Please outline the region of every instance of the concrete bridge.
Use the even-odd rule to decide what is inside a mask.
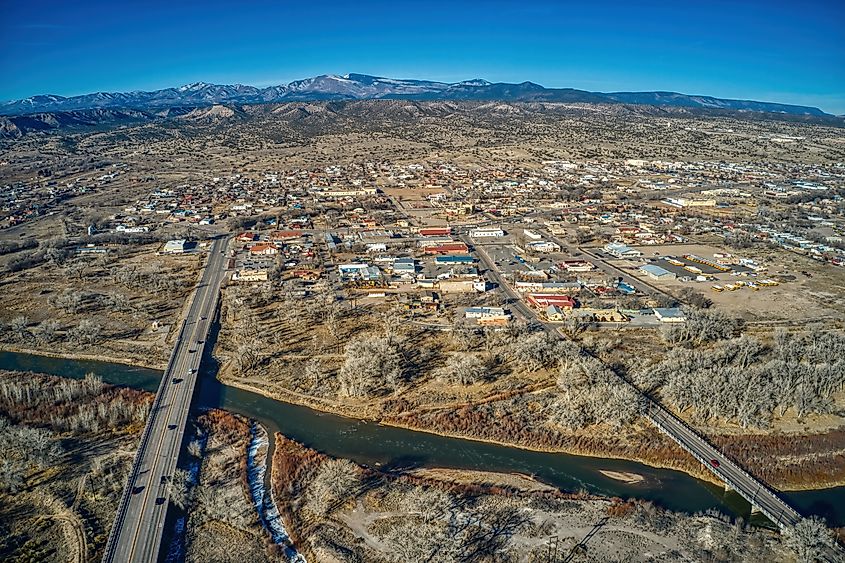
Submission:
[[[158,559],[169,501],[169,483],[173,476],[179,456],[206,338],[215,314],[222,282],[225,272],[227,239],[220,237],[212,243],[207,264],[182,325],[148,417],[133,464],[105,549],[103,561],[109,563],[151,562]]]

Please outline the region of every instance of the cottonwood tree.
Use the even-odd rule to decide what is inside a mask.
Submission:
[[[470,385],[485,379],[489,371],[487,364],[481,359],[475,355],[463,353],[454,353],[449,358],[445,366],[438,370],[437,375],[438,379],[450,385]]]
[[[320,466],[307,488],[306,495],[306,508],[316,515],[323,516],[335,509],[336,506],[350,496],[356,493],[360,482],[360,470],[352,461],[340,459],[333,459],[325,462]]]
[[[193,493],[190,473],[183,469],[177,467],[168,485],[170,501],[177,507],[183,510],[187,510],[192,501]]]
[[[552,368],[562,361],[580,354],[580,347],[572,342],[563,341],[553,335],[546,332],[536,332],[534,333],[526,333],[519,336],[510,348],[512,357],[516,363],[526,371],[534,371],[545,368]]]
[[[350,397],[369,397],[385,391],[392,392],[398,389],[403,372],[401,351],[396,343],[389,342],[383,338],[368,336],[352,340],[346,347],[344,363],[339,373],[340,387],[341,394]]]
[[[58,321],[52,319],[48,319],[41,322],[34,330],[35,336],[38,341],[42,343],[51,343],[58,339],[58,331],[61,325]]]
[[[664,338],[671,343],[688,343],[696,345],[728,339],[732,337],[737,333],[741,326],[740,320],[729,316],[718,310],[697,309],[692,308],[684,310],[686,322],[665,328],[663,332]]]
[[[814,563],[823,559],[823,555],[826,550],[835,547],[834,532],[828,528],[823,520],[817,517],[804,518],[794,526],[786,528],[783,535],[785,545],[794,552],[799,562],[804,563]]]
[[[85,344],[92,345],[99,341],[102,331],[101,325],[89,319],[84,319],[76,326],[68,331],[67,336],[70,342],[77,344]]]
[[[29,322],[28,316],[17,316],[12,319],[10,323],[10,328],[17,341],[22,342],[27,341],[30,335],[27,329]]]

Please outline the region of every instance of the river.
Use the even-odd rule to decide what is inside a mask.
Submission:
[[[282,402],[251,392],[220,384],[209,370],[204,371],[195,400],[195,407],[220,407],[259,421],[271,434],[277,431],[308,446],[333,456],[347,458],[363,464],[385,468],[439,467],[527,474],[566,491],[585,491],[598,495],[645,499],[672,510],[692,513],[713,508],[727,514],[749,518],[750,505],[736,494],[678,471],[654,468],[637,462],[533,451],[395,428],[319,412],[309,408]],[[74,378],[93,372],[106,382],[155,392],[161,376],[159,371],[131,366],[92,361],[71,360],[0,351],[0,369],[38,372]],[[824,516],[830,525],[842,526],[845,522],[845,486],[821,490],[783,493],[784,499],[805,515],[814,514]],[[600,470],[637,473],[645,477],[642,482],[630,485],[601,475]],[[763,518],[755,515],[752,521]]]

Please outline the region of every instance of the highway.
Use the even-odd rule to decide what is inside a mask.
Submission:
[[[151,562],[158,559],[165,519],[169,505],[169,482],[176,469],[206,339],[214,316],[225,271],[227,239],[222,237],[214,240],[210,247],[208,260],[179,333],[152,406],[106,546],[103,561],[120,563]]]

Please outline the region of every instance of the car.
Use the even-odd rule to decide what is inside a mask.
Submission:
[[[201,319],[199,320],[207,320],[207,317],[205,316],[201,316]]]
[[[719,461],[715,459],[711,459],[710,462],[710,463],[712,466],[717,468],[720,467],[720,463]]]
[[[172,382],[174,385],[179,383],[183,381],[183,379],[175,377],[173,379],[172,377]]]
[[[132,490],[132,494],[138,494],[144,490],[144,486],[134,486]]]
[[[195,353],[196,351],[196,349],[189,349],[189,353]]]
[[[162,505],[165,503],[166,499],[163,497],[157,497],[155,501],[155,504],[158,505]]]
[[[175,430],[177,427],[177,425],[175,424],[169,424],[168,427],[169,430]]]

